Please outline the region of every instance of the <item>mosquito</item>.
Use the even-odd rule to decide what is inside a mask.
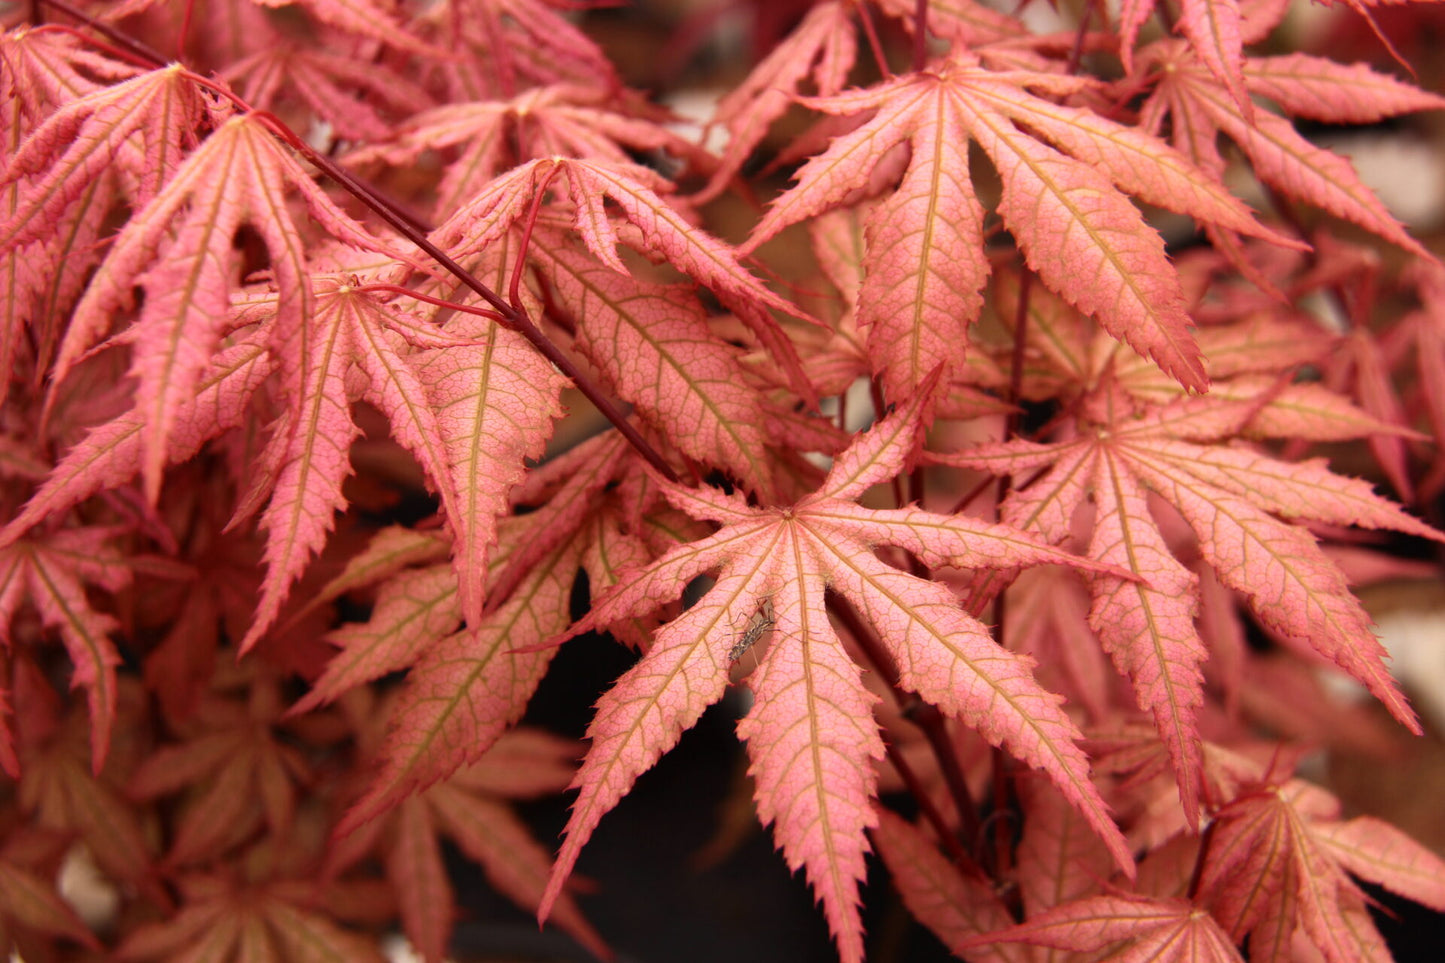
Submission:
[[[753,612],[739,637],[729,650],[728,657],[729,663],[735,663],[775,625],[776,621],[772,600],[769,595],[763,599],[759,607]]]

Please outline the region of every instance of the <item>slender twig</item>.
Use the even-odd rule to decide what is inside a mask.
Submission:
[[[1188,886],[1186,898],[1192,902],[1197,899],[1210,846],[1217,823],[1211,820],[1205,827],[1200,837],[1198,850]]]
[[[39,0],[39,2],[57,9],[104,36],[112,43],[152,63],[157,67],[165,66],[171,60],[143,42],[109,25],[94,18],[63,0]]]
[[[927,62],[927,40],[928,10],[929,0],[917,0],[915,10],[914,25],[913,70],[917,72],[923,72]]]
[[[873,56],[883,79],[891,79],[893,74],[889,66],[867,5],[859,5],[858,12],[863,29]]]
[[[835,599],[831,609],[854,638],[873,669],[884,682],[906,718],[918,726],[929,743],[957,808],[963,837],[976,841],[979,831],[979,819],[968,785],[958,761],[944,716],[939,710],[902,689],[898,670],[891,656],[846,600]]]

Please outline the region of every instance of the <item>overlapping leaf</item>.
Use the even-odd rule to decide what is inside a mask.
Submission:
[[[1219,811],[1200,885],[1201,895],[1230,936],[1238,942],[1248,933],[1252,959],[1266,963],[1294,959],[1291,943],[1297,928],[1330,963],[1353,963],[1390,958],[1367,910],[1365,899],[1349,872],[1438,910],[1445,909],[1445,862],[1396,830],[1370,818],[1339,822],[1339,803],[1323,791],[1295,779],[1282,786],[1256,786]]]
[[[24,600],[29,599],[38,611],[43,625],[58,632],[74,666],[71,685],[86,688],[91,720],[91,766],[98,774],[108,754],[116,710],[116,668],[122,660],[109,636],[119,625],[113,617],[95,610],[85,595],[87,582],[115,593],[130,583],[131,574],[120,556],[105,543],[116,533],[97,528],[63,530],[43,539],[18,540],[0,549],[0,641],[7,649],[12,645],[11,626]]]
[[[1162,243],[1121,191],[1205,221],[1255,235],[1269,234],[1215,180],[1155,139],[1081,109],[1062,106],[1028,92],[1028,87],[1059,95],[1081,87],[1081,82],[1042,73],[991,72],[969,55],[957,54],[934,69],[832,97],[806,100],[814,108],[842,116],[874,111],[872,118],[803,166],[795,186],[774,203],[743,249],[749,251],[791,224],[839,205],[868,184],[870,175],[898,145],[907,145],[912,157],[897,191],[870,214],[867,224],[869,268],[860,296],[859,317],[892,395],[906,398],[939,363],[953,369],[961,360],[965,329],[979,314],[988,265],[983,253],[983,215],[968,174],[968,142],[974,139],[991,159],[1004,181],[999,213],[1043,282],[1143,353],[1187,387],[1201,391],[1207,383],[1198,349],[1192,340],[1177,275],[1165,258]]]
[[[1384,652],[1370,629],[1369,618],[1309,531],[1294,522],[1316,521],[1392,529],[1442,541],[1445,537],[1378,496],[1365,483],[1332,474],[1320,460],[1289,465],[1247,448],[1213,443],[1238,431],[1254,410],[1250,404],[1196,399],[1151,411],[1142,417],[1080,421],[1073,439],[1048,445],[1020,441],[984,446],[946,458],[951,463],[1018,477],[1045,469],[1027,488],[1015,491],[1004,505],[1004,519],[1056,543],[1069,535],[1075,511],[1089,498],[1097,510],[1089,555],[1138,574],[1139,582],[1127,582],[1107,573],[1086,573],[1095,599],[1089,620],[1119,669],[1133,680],[1140,706],[1151,711],[1175,766],[1187,814],[1197,819],[1200,751],[1195,716],[1203,701],[1201,663],[1207,655],[1193,623],[1199,598],[1196,579],[1172,556],[1144,495],[1151,490],[1175,508],[1195,532],[1203,556],[1222,582],[1245,596],[1258,617],[1272,629],[1302,640],[1366,685],[1406,725],[1417,729],[1415,717],[1383,664]]]
[[[1222,172],[1224,164],[1216,143],[1221,132],[1241,148],[1259,179],[1284,193],[1350,221],[1422,257],[1430,257],[1360,180],[1348,160],[1308,143],[1287,120],[1269,111],[1255,110],[1249,117],[1216,77],[1186,46],[1176,41],[1159,41],[1142,51],[1140,69],[1159,72],[1160,82],[1142,108],[1142,126],[1156,133],[1168,116],[1174,145],[1206,171]],[[1271,98],[1289,115],[1337,123],[1361,123],[1409,112],[1445,107],[1445,99],[1377,73],[1361,65],[1346,66],[1300,53],[1276,57],[1251,57],[1243,72],[1245,90]]]
[[[328,866],[335,873],[372,852],[382,858],[398,899],[404,930],[427,963],[440,963],[446,956],[452,929],[453,891],[443,863],[441,839],[448,838],[482,868],[493,887],[522,908],[534,912],[544,887],[550,859],[510,803],[560,791],[572,775],[579,746],[538,730],[519,728],[504,735],[476,762],[418,795],[407,798],[393,813],[341,841]],[[553,920],[602,961],[612,954],[568,895],[563,895]]]
[[[598,820],[725,690],[739,638],[761,609],[770,612],[772,639],[752,681],[757,701],[738,731],[747,739],[760,807],[791,866],[802,868],[822,901],[844,959],[862,957],[857,894],[876,778],[871,762],[882,756],[869,696],[824,611],[825,585],[854,604],[898,665],[901,683],[1052,778],[1124,866],[1133,863],[1088,777],[1087,762],[1072,742],[1077,734],[1055,697],[1034,683],[1027,661],[1000,648],[942,585],[895,570],[873,555],[875,544],[898,545],[932,566],[1001,567],[1079,561],[1003,527],[912,509],[864,510],[851,500],[902,470],[914,444],[923,401],[915,398],[839,457],[821,489],[787,509],[756,509],[713,490],[663,486],[669,500],[692,516],[723,525],[713,536],[677,547],[647,567],[623,576],[576,629],[605,626],[654,610],[702,573],[718,571],[714,586],[697,604],[659,630],[645,656],[602,697],[589,732],[593,745],[574,783],[580,790],[542,911],[557,893]]]
[[[135,408],[142,419],[142,477],[147,498],[153,503],[159,492],[168,441],[184,403],[190,398],[228,323],[229,301],[240,259],[232,244],[240,227],[250,224],[265,242],[279,294],[273,338],[287,392],[301,394],[303,374],[311,368],[309,337],[304,333],[312,301],[302,234],[286,209],[288,187],[298,190],[314,220],[339,239],[369,250],[381,245],[325,196],[258,118],[248,115],[230,118],[183,161],[163,189],[123,228],[75,311],[52,375],[58,382],[133,302],[133,288],[139,285],[147,294],[138,318],[125,335],[134,344],[132,370],[138,384]]]
[[[770,291],[741,265],[732,247],[694,227],[661,195],[672,186],[652,171],[636,165],[602,161],[549,158],[520,165],[495,180],[432,234],[432,239],[459,260],[475,256],[503,238],[514,223],[528,214],[536,194],[565,185],[573,225],[594,257],[618,273],[629,274],[616,249],[622,239],[646,255],[666,261],[709,289],[750,328],[785,372],[796,392],[810,401],[814,397],[792,345],[768,311],[772,309],[807,319],[794,305]],[[610,201],[621,213],[621,220],[635,230],[620,232],[606,204]]]

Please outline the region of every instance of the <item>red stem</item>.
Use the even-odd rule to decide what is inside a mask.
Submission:
[[[170,60],[144,43],[107,24],[97,20],[63,0],[38,0],[38,2],[53,7],[106,37],[110,42],[151,63],[156,67],[165,66]]]
[[[917,0],[916,5],[914,23],[913,68],[914,72],[923,72],[927,62],[927,38],[928,8],[929,0]]]
[[[943,713],[901,688],[896,664],[853,608],[844,601],[834,599],[832,610],[854,638],[872,668],[885,683],[904,716],[920,728],[930,745],[958,811],[963,838],[977,840],[979,832],[978,815],[965,778],[956,756]],[[916,793],[920,806],[924,805],[924,798]]]

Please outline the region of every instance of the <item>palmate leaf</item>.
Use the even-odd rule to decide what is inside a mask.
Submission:
[[[196,875],[179,881],[186,899],[181,909],[169,920],[144,924],[130,932],[115,951],[115,959],[127,961],[161,960],[179,963],[256,963],[260,961],[303,960],[309,963],[385,963],[375,938],[342,929],[315,908],[319,891],[326,884],[313,880],[278,880],[247,884],[220,876]]]
[[[32,241],[51,231],[54,222],[104,170],[119,169],[137,183],[137,205],[150,200],[173,175],[202,115],[202,103],[195,84],[179,66],[171,65],[91,93],[62,107],[30,134],[9,161],[3,182],[22,181],[25,187],[18,207],[0,223],[0,251]]]
[[[922,832],[890,810],[879,807],[877,824],[869,833],[905,905],[918,921],[929,928],[954,954],[973,963],[1031,963],[1031,954],[1019,947],[1001,942],[975,948],[967,942],[974,936],[1006,930],[1014,920],[987,880],[965,873],[948,861]]]
[[[248,650],[272,624],[292,583],[324,540],[336,510],[345,506],[339,485],[350,472],[349,445],[359,434],[350,414],[352,400],[367,400],[383,411],[398,442],[413,454],[440,497],[445,519],[453,534],[453,557],[463,614],[474,625],[481,617],[487,551],[495,536],[495,518],[506,506],[506,491],[520,478],[522,458],[539,456],[555,415],[562,379],[513,333],[472,317],[455,318],[448,330],[435,328],[359,289],[349,277],[319,275],[313,280],[314,311],[307,354],[313,367],[304,373],[303,390],[277,423],[255,483],[236,513],[242,519],[270,495],[262,521],[268,531],[266,577],[256,617],[241,646]]]
[[[514,223],[527,215],[537,194],[549,190],[554,196],[566,192],[572,223],[593,256],[619,274],[629,274],[616,249],[623,240],[649,257],[665,261],[711,290],[719,300],[745,323],[782,368],[795,391],[807,400],[816,401],[795,350],[768,309],[811,320],[789,301],[773,293],[743,267],[732,247],[689,224],[663,196],[672,184],[644,167],[607,161],[549,158],[525,163],[500,176],[432,233],[431,239],[459,261],[476,256],[506,236]],[[610,201],[620,213],[621,220],[635,230],[620,233],[606,202]]]
[[[1163,243],[1121,191],[1200,220],[1258,236],[1273,236],[1210,176],[1155,139],[1081,109],[1059,105],[1028,92],[1068,93],[1083,82],[1042,73],[988,71],[971,55],[957,54],[933,69],[833,97],[804,100],[810,107],[841,116],[873,111],[873,117],[801,167],[796,185],[775,202],[742,250],[748,253],[789,225],[836,207],[867,184],[872,171],[899,145],[907,144],[912,157],[897,191],[872,211],[866,224],[869,265],[859,300],[859,320],[892,397],[907,397],[939,363],[952,370],[961,361],[966,327],[978,316],[989,265],[983,253],[983,215],[968,174],[968,141],[978,142],[1004,181],[999,213],[1042,281],[1194,391],[1208,385],[1199,352],[1191,337],[1178,277],[1164,256]]]
[[[13,543],[43,519],[70,509],[103,489],[121,486],[141,473],[145,418],[133,409],[95,427],[59,461],[24,507],[0,531],[0,548]],[[193,456],[205,442],[243,424],[251,397],[275,368],[262,336],[252,335],[219,352],[202,374],[191,397],[184,400],[175,415],[176,428],[167,440],[166,462],[177,463]]]
[[[512,800],[528,800],[562,791],[573,774],[580,749],[577,743],[521,726],[503,735],[479,760],[419,794],[407,798],[391,813],[336,843],[328,860],[328,872],[336,874],[372,854],[382,859],[396,895],[405,933],[427,963],[442,963],[450,942],[454,904],[452,885],[443,862],[442,841],[447,838],[482,869],[493,888],[525,910],[535,911],[546,882],[551,855],[537,842],[512,805]],[[569,896],[564,894],[553,921],[603,961],[612,954]]]
[[[194,391],[228,323],[230,294],[240,262],[232,243],[241,225],[251,225],[267,245],[278,295],[273,339],[286,393],[293,397],[301,395],[303,376],[312,366],[306,326],[313,302],[302,235],[287,210],[287,190],[299,190],[314,221],[335,237],[364,249],[380,250],[380,243],[329,200],[259,119],[249,115],[228,119],[182,162],[169,182],[122,230],[75,311],[51,376],[58,383],[132,303],[136,285],[147,293],[138,319],[125,335],[133,344],[132,372],[138,384],[135,407],[143,422],[141,475],[147,499],[154,504],[159,492],[169,436],[175,430],[178,414]]]
[[[12,644],[11,626],[23,600],[28,598],[40,614],[43,625],[58,632],[74,666],[71,686],[87,690],[91,724],[91,770],[98,774],[108,754],[116,712],[117,692],[116,668],[122,660],[108,635],[120,626],[112,616],[94,610],[86,596],[85,584],[89,583],[113,593],[128,585],[132,574],[119,554],[105,544],[116,533],[96,527],[61,531],[42,539],[20,539],[0,549],[0,641],[7,650]]]
[[[1349,161],[1308,142],[1281,116],[1262,109],[1247,117],[1231,95],[1183,43],[1160,40],[1141,51],[1140,68],[1162,78],[1140,111],[1143,129],[1158,132],[1167,116],[1175,146],[1207,171],[1221,171],[1224,165],[1216,143],[1221,132],[1240,147],[1259,179],[1292,197],[1314,205],[1362,227],[1423,258],[1432,258],[1359,179]],[[1445,98],[1413,88],[1359,65],[1347,66],[1300,54],[1248,59],[1243,74],[1246,91],[1274,99],[1287,114],[1336,123],[1362,123],[1413,111],[1445,108]]]
[[[1331,963],[1355,963],[1389,959],[1389,953],[1368,914],[1365,897],[1349,874],[1354,874],[1439,911],[1445,910],[1445,862],[1397,830],[1369,818],[1339,822],[1339,803],[1325,791],[1293,779],[1283,785],[1252,785],[1216,814],[1216,822],[1199,887],[1201,898],[1235,942],[1248,935],[1252,959],[1267,963],[1294,959],[1290,943],[1297,930]]]
[[[863,831],[876,822],[871,806],[882,747],[860,674],[829,623],[824,604],[825,586],[854,604],[898,665],[901,683],[1048,775],[1103,839],[1119,865],[1132,868],[1131,858],[1089,778],[1087,762],[1073,742],[1078,733],[1053,696],[1034,683],[1028,661],[999,647],[944,586],[894,569],[874,556],[873,545],[894,545],[912,552],[926,565],[1006,567],[1080,561],[1000,526],[908,508],[889,511],[863,509],[851,499],[901,471],[914,447],[922,397],[883,421],[838,458],[821,489],[787,509],[759,509],[713,490],[661,485],[669,501],[693,517],[722,524],[715,535],[677,547],[649,566],[624,575],[572,632],[604,627],[651,611],[679,595],[692,578],[716,570],[716,584],[694,606],[659,630],[645,656],[602,697],[588,732],[593,744],[573,784],[580,789],[541,912],[544,917],[598,821],[726,688],[740,634],[764,605],[772,614],[771,639],[752,683],[758,700],[738,731],[748,742],[759,807],[792,867],[802,867],[822,902],[844,960],[859,960],[863,951],[856,893],[867,846]]]
[[[720,167],[706,188],[693,198],[696,203],[703,203],[721,191],[767,134],[768,127],[785,113],[800,85],[810,76],[817,95],[830,96],[841,92],[856,55],[857,42],[853,27],[854,3],[849,0],[832,0],[812,6],[795,29],[752,70],[746,79],[721,99],[712,121],[725,126],[730,134]]]
[[[382,162],[394,167],[409,167],[423,151],[462,147],[461,157],[449,164],[437,188],[436,210],[448,215],[463,205],[505,169],[528,159],[561,156],[629,164],[632,152],[663,150],[676,157],[704,167],[716,163],[693,144],[661,125],[674,117],[660,108],[602,88],[566,83],[526,90],[511,99],[446,104],[417,114],[381,137],[345,156],[347,165],[359,166]]]
[[[1198,583],[1171,554],[1143,494],[1152,490],[1176,509],[1195,532],[1203,556],[1223,584],[1243,594],[1265,626],[1303,641],[1368,687],[1402,723],[1419,732],[1415,717],[1383,664],[1384,651],[1370,629],[1369,619],[1342,576],[1301,523],[1312,521],[1396,530],[1444,542],[1444,536],[1373,493],[1366,483],[1332,474],[1321,460],[1287,464],[1250,449],[1218,443],[1241,430],[1255,406],[1210,398],[1181,401],[1134,417],[1080,419],[1074,439],[1053,444],[1013,441],[939,458],[947,463],[1018,477],[1046,469],[1034,482],[1010,495],[1003,508],[1005,520],[1055,543],[1068,537],[1074,512],[1089,498],[1097,509],[1089,555],[1140,575],[1139,582],[1126,582],[1108,573],[1085,573],[1095,599],[1089,620],[1119,669],[1133,681],[1140,706],[1152,712],[1174,765],[1187,815],[1197,820],[1201,757],[1195,715],[1202,702],[1204,647],[1192,622],[1198,603]]]
[[[1050,909],[1010,929],[972,938],[960,944],[966,954],[975,946],[1006,942],[1022,942],[1080,952],[1117,948],[1094,959],[1132,963],[1242,963],[1242,957],[1227,934],[1206,910],[1181,899],[1153,899],[1130,895],[1109,895],[1091,897]]]
[[[514,652],[560,633],[567,624],[570,592],[576,576],[582,541],[572,537],[536,561],[507,601],[478,623],[439,637],[412,639],[404,633],[391,633],[371,647],[362,674],[375,678],[385,658],[394,658],[398,644],[410,648],[412,663],[406,686],[391,710],[387,736],[377,754],[378,762],[365,794],[348,811],[335,832],[343,836],[481,756],[506,731],[519,720],[555,651]],[[404,603],[377,615],[386,620],[371,629],[376,633],[397,621],[397,614],[418,611]],[[531,528],[522,524],[516,542]],[[424,602],[421,611],[431,614]]]
[[[547,233],[537,237],[531,262],[544,270],[556,301],[578,324],[577,346],[647,421],[658,426],[674,446],[699,462],[724,467],[751,490],[769,494],[773,488],[764,432],[762,394],[748,385],[736,350],[710,331],[704,307],[691,290],[682,286],[650,283],[619,274],[570,245],[567,238]]]

